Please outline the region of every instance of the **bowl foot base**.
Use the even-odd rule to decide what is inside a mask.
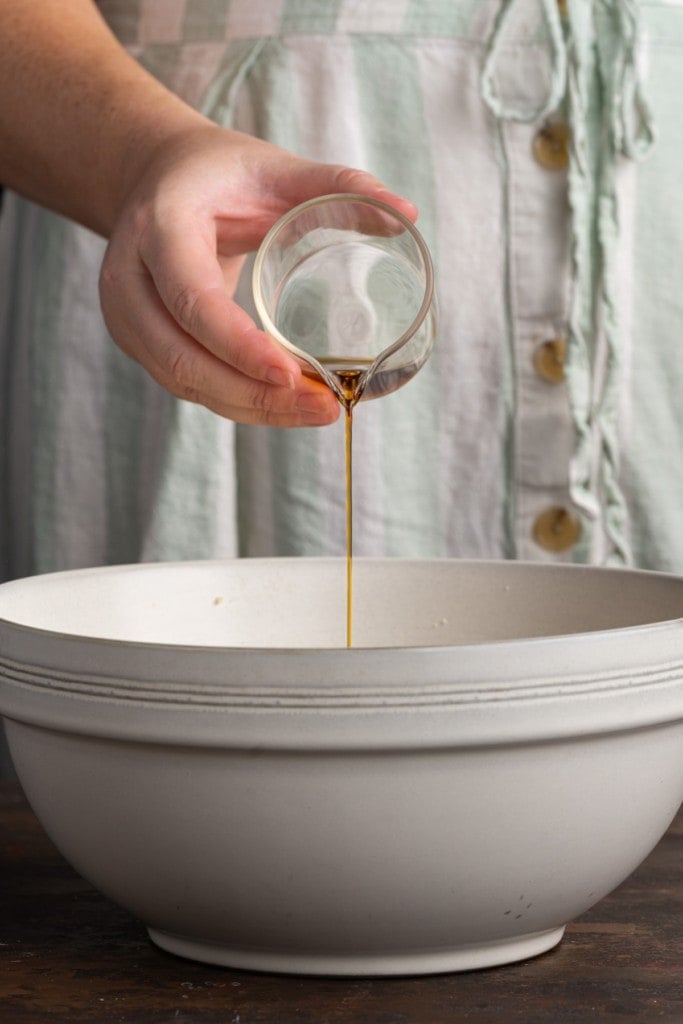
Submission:
[[[154,929],[147,929],[151,940],[162,949],[182,957],[216,965],[245,970],[302,975],[353,976],[396,976],[457,972],[504,965],[539,955],[551,949],[560,942],[565,931],[563,927],[528,934],[498,941],[435,951],[380,954],[323,954],[312,952],[242,949],[193,940]]]

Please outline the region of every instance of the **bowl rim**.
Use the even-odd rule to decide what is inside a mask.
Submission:
[[[164,644],[96,638],[39,630],[0,618],[0,714],[47,728],[120,738],[215,746],[252,744],[300,750],[329,745],[347,749],[385,749],[395,744],[425,747],[535,741],[668,724],[683,719],[683,618],[576,634],[546,636],[460,645],[400,648],[246,648]],[[144,572],[144,566],[207,565],[202,563],[144,563],[132,567]],[[566,571],[595,571],[597,567],[565,565]],[[348,684],[349,658],[354,662],[354,683]],[[102,569],[70,570],[81,575]],[[619,659],[614,658],[615,638],[619,646]],[[130,567],[104,567],[114,572]],[[682,585],[683,578],[665,575]]]
[[[461,643],[414,645],[408,648],[398,645],[336,647],[280,646],[272,648],[205,644],[171,643],[152,641],[117,639],[30,626],[6,617],[1,610],[2,593],[16,587],[37,586],[43,581],[76,579],[100,574],[113,575],[151,571],[198,570],[213,566],[242,566],[246,564],[297,564],[302,563],[345,565],[346,559],[341,556],[308,557],[304,556],[276,556],[157,561],[93,566],[57,571],[18,578],[0,583],[0,628],[23,629],[36,636],[84,640],[99,644],[155,650],[170,648],[174,650],[264,653],[268,650],[280,655],[286,651],[295,654],[336,652],[355,657],[367,651],[427,651],[522,645],[605,635],[653,630],[660,626],[683,624],[683,604],[680,615],[648,622],[582,631]],[[400,563],[429,566],[459,565],[467,569],[479,567],[490,568],[505,566],[505,571],[597,575],[612,575],[621,573],[632,579],[655,580],[680,585],[683,595],[683,576],[671,572],[564,562],[537,562],[515,559],[478,559],[426,557],[378,557],[354,556],[354,566],[368,566]]]

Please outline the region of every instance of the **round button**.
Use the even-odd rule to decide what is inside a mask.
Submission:
[[[550,507],[540,514],[535,521],[533,527],[533,538],[539,546],[549,551],[565,551],[574,545],[579,538],[581,531],[581,525],[578,517],[564,507]]]
[[[565,379],[566,340],[562,337],[550,339],[537,346],[533,355],[533,364],[536,371],[543,380],[553,384],[561,383]]]
[[[541,166],[552,171],[559,171],[567,168],[569,161],[569,143],[570,133],[568,125],[563,122],[549,122],[540,129],[534,138],[532,148],[534,157]]]

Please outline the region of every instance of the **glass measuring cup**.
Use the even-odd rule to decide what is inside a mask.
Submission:
[[[255,259],[252,283],[255,302],[265,332],[297,358],[305,374],[326,383],[344,406],[390,393],[409,381],[424,364],[433,346],[436,330],[436,308],[432,262],[425,241],[411,222],[396,210],[380,201],[352,194],[336,194],[313,199],[291,210],[274,225],[262,242]]]

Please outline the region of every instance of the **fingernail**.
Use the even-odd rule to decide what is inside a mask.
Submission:
[[[296,402],[296,407],[298,411],[319,414],[329,414],[330,404],[330,400],[328,395],[317,392],[303,392],[298,398]]]
[[[266,376],[267,382],[272,384],[290,389],[294,388],[294,378],[291,372],[277,366],[271,366],[268,370]]]

